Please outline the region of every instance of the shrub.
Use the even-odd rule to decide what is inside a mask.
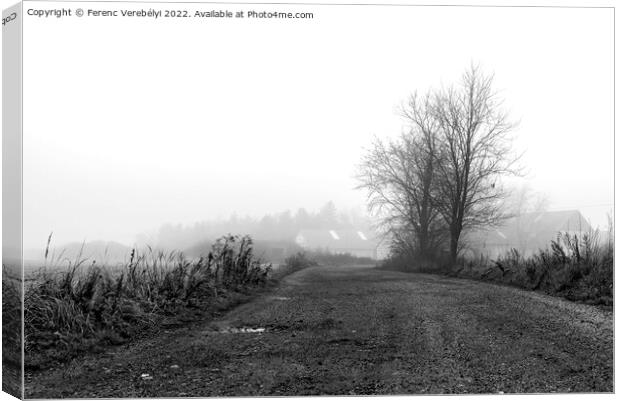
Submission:
[[[401,254],[391,254],[389,257],[381,262],[380,267],[389,270],[403,271],[408,272],[431,273],[436,273],[449,274],[451,269],[448,269],[447,260],[443,255],[433,258],[427,257],[413,256]],[[466,266],[464,263],[462,266]]]
[[[290,256],[285,259],[285,269],[289,272],[294,272],[308,267],[315,266],[318,264],[315,260],[311,259],[307,256],[305,252],[298,252],[295,254]]]
[[[310,257],[318,264],[325,265],[339,265],[362,264],[374,264],[375,262],[372,258],[366,257],[361,257],[353,255],[349,253],[333,253],[326,251],[316,250],[309,253]]]

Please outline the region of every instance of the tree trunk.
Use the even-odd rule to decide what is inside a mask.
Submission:
[[[458,246],[460,234],[460,229],[456,228],[458,227],[453,227],[452,229],[451,227],[450,244],[450,259],[451,267],[457,266],[456,265],[458,253]]]
[[[458,240],[453,237],[451,237],[450,246],[450,260],[451,266],[456,266],[458,247]]]

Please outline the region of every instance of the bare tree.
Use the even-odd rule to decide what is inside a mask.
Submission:
[[[410,125],[410,131],[404,134],[397,140],[383,142],[377,139],[362,161],[357,178],[361,184],[357,187],[368,190],[369,209],[380,217],[382,229],[389,234],[394,247],[410,256],[425,259],[432,257],[439,246],[445,230],[441,229],[441,217],[433,204],[432,195],[434,171],[436,162],[436,135],[437,123],[432,115],[433,110],[430,93],[422,98],[415,93],[401,112]]]
[[[445,238],[445,226],[433,198],[435,189],[436,169],[441,163],[437,133],[440,127],[435,114],[435,107],[433,103],[433,95],[430,91],[425,95],[421,96],[416,92],[409,99],[407,105],[402,107],[401,113],[410,126],[409,134],[402,136],[401,158],[408,161],[410,165],[408,171],[414,177],[409,181],[413,184],[412,197],[415,208],[413,215],[417,217],[416,233],[418,238],[420,252],[422,257],[432,257],[441,246]]]
[[[544,193],[536,192],[528,185],[525,184],[511,189],[509,195],[506,200],[506,209],[511,215],[516,217],[530,213],[541,213],[547,211],[549,207],[549,199]]]
[[[478,67],[471,67],[463,76],[461,86],[441,90],[435,97],[435,117],[439,126],[435,183],[434,203],[440,212],[449,228],[450,242],[450,258],[452,263],[456,262],[459,249],[459,242],[463,230],[479,226],[496,226],[505,216],[502,209],[502,201],[506,194],[499,179],[502,175],[519,173],[516,167],[517,157],[513,157],[511,131],[514,127],[503,110],[496,94],[492,88],[493,77],[482,74]]]

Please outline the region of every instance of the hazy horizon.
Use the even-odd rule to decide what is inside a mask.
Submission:
[[[346,7],[297,6],[316,13],[315,20],[291,23],[249,21],[243,25],[216,20],[212,23],[161,21],[155,24],[145,20],[115,21],[115,30],[109,30],[105,19],[90,19],[88,25],[71,18],[58,25],[52,20],[41,20],[24,34],[24,248],[42,248],[52,230],[56,244],[100,240],[131,244],[139,234],[155,231],[165,223],[186,225],[235,215],[256,217],[301,208],[315,211],[330,199],[341,210],[365,210],[366,193],[355,189],[354,168],[374,137],[393,138],[408,128],[397,110],[413,91],[456,84],[464,70],[473,62],[495,76],[495,85],[513,121],[517,121],[515,151],[524,153],[522,164],[527,170],[525,178],[507,180],[508,186],[526,186],[548,198],[548,210],[579,209],[594,227],[607,228],[606,213],[613,209],[613,13],[604,9],[484,8],[408,7],[397,10],[383,7],[356,8],[356,19],[349,18]],[[373,19],[390,18],[380,31],[371,28]],[[347,31],[342,31],[342,19],[347,18]],[[80,36],[73,34],[79,23]]]

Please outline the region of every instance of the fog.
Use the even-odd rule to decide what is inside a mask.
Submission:
[[[112,30],[109,20],[26,20],[32,27],[24,32],[24,248],[43,248],[51,230],[56,244],[87,240],[116,241],[130,245],[158,231],[165,224],[186,225],[238,216],[256,218],[302,208],[315,213],[331,200],[339,211],[366,214],[366,193],[355,189],[355,167],[374,136],[388,138],[408,129],[397,111],[412,91],[456,83],[472,61],[495,75],[495,84],[513,120],[519,122],[515,135],[515,153],[523,152],[524,178],[506,180],[514,188],[525,186],[548,199],[548,210],[579,209],[592,225],[606,227],[606,214],[613,209],[613,10],[601,9],[373,7],[362,8],[303,6],[317,15],[313,21],[196,22],[116,20]],[[73,34],[79,23],[80,35]]]

